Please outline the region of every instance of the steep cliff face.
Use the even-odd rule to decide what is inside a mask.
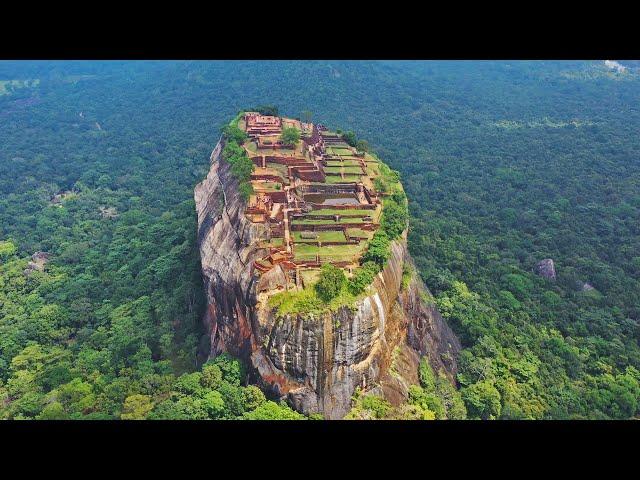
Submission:
[[[391,257],[374,281],[372,294],[359,301],[353,308],[343,307],[334,312],[317,315],[289,315],[279,318],[268,306],[263,291],[285,286],[285,276],[278,266],[262,276],[253,275],[252,263],[267,253],[259,247],[259,240],[269,235],[261,225],[249,222],[244,215],[245,206],[237,192],[237,186],[226,163],[220,160],[221,147],[219,143],[211,156],[212,164],[207,178],[195,188],[195,197],[199,227],[198,238],[208,305],[205,321],[210,342],[209,355],[214,356],[225,350],[244,359],[251,368],[252,379],[273,396],[286,398],[292,407],[304,413],[321,413],[328,419],[342,418],[350,408],[350,400],[356,388],[375,389],[396,406],[406,398],[409,385],[418,383],[417,373],[420,356],[426,355],[434,369],[443,371],[453,380],[456,370],[456,358],[461,345],[429,300],[430,295],[415,274],[404,288],[402,279],[405,263],[411,263],[404,240],[392,242]]]

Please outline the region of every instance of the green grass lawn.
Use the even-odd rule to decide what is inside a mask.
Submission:
[[[296,220],[293,224],[306,225],[319,225],[334,224],[338,225],[341,223],[365,223],[364,218],[345,218],[340,220],[340,222],[335,222],[334,220],[314,219],[305,217],[301,220]]]
[[[310,232],[317,236],[316,239],[305,238],[301,237],[303,232],[293,232],[294,242],[307,241],[312,241],[329,242],[333,242],[346,241],[346,237],[342,231],[325,231],[321,232]]]
[[[376,177],[380,175],[380,174],[379,170],[375,167],[370,167],[372,166],[367,165],[366,171],[368,176],[371,177]]]
[[[325,168],[330,167],[342,167],[340,166],[349,167],[358,167],[360,166],[360,162],[356,160],[346,159],[345,159],[341,161],[337,160],[328,160],[326,161],[327,165]]]
[[[267,162],[267,168],[270,168],[274,170],[283,178],[284,182],[284,184],[288,185],[289,183],[288,174],[288,170],[286,166],[284,165],[279,164],[270,162]]]
[[[357,183],[361,181],[361,175],[345,174],[343,178],[339,176],[326,176],[326,184],[347,183]]]
[[[344,169],[344,173],[347,174],[353,174],[360,175],[362,174],[362,170],[360,167],[352,166],[345,166]]]
[[[362,242],[358,245],[349,245],[327,246],[319,247],[314,245],[298,244],[294,245],[294,260],[312,260],[319,254],[322,260],[333,261],[349,261],[353,259],[361,253],[366,245],[367,242]]]
[[[271,192],[276,191],[281,191],[282,189],[281,185],[279,183],[267,181],[265,182],[259,181],[255,181],[254,183],[253,181],[254,187],[255,189],[261,191],[267,191]]]
[[[336,156],[349,155],[354,155],[352,154],[354,153],[349,150],[347,145],[345,143],[345,146],[339,145],[332,146],[326,147],[326,150],[327,154]],[[349,153],[344,153],[344,152],[348,152]]]
[[[343,148],[331,147],[327,150],[331,151],[329,153],[333,155],[344,156],[353,156],[353,152],[349,149],[347,148]]]
[[[278,248],[284,246],[284,239],[279,237],[275,237],[277,238],[271,238],[265,245],[269,246],[270,247]]]
[[[302,220],[296,220],[292,222],[292,224],[309,225],[317,225],[332,224],[336,224],[338,223],[334,220],[312,219],[303,218]]]
[[[356,228],[348,228],[347,231],[348,235],[362,238],[363,237],[371,239],[372,235],[373,237],[373,232],[371,232]]]
[[[325,180],[326,185],[327,184],[352,183],[356,182],[356,183],[360,181],[360,176],[352,175],[345,175],[344,179],[339,176],[327,176]]]
[[[305,287],[309,287],[317,282],[320,274],[320,269],[304,269],[300,271],[300,273]]]

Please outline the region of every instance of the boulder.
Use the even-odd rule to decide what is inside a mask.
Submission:
[[[556,280],[556,274],[555,265],[553,259],[548,258],[542,260],[536,264],[535,269],[535,273],[549,280],[554,281]]]

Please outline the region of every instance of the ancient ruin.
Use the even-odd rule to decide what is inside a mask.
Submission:
[[[328,262],[349,272],[358,265],[358,260],[377,227],[382,208],[380,199],[372,181],[379,175],[378,162],[372,155],[358,151],[349,145],[336,133],[328,131],[325,127],[286,118],[264,116],[254,112],[246,112],[237,124],[249,137],[243,146],[255,166],[251,181],[254,193],[250,198],[245,213],[250,222],[263,224],[268,227],[268,235],[263,239],[268,255],[254,262],[255,271],[265,273],[279,263],[295,285],[303,287],[314,280],[321,265]],[[301,134],[301,141],[296,145],[285,145],[280,137],[283,128],[297,128]]]

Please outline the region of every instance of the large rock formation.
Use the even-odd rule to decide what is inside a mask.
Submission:
[[[267,305],[265,292],[284,287],[286,281],[283,271],[277,266],[262,276],[253,274],[253,261],[266,255],[258,241],[269,235],[264,226],[247,221],[244,214],[245,204],[241,199],[227,163],[220,159],[221,144],[218,144],[211,157],[212,165],[207,178],[195,188],[195,198],[198,217],[198,240],[208,304],[205,320],[209,342],[208,354],[212,357],[225,350],[240,357],[250,366],[252,379],[271,395],[286,399],[293,408],[305,413],[321,413],[328,419],[342,418],[350,408],[350,401],[356,387],[378,391],[395,406],[406,398],[409,385],[418,383],[417,371],[420,356],[426,355],[434,368],[444,372],[453,381],[456,371],[456,358],[461,345],[430,300],[431,296],[415,274],[402,288],[405,264],[412,265],[404,240],[392,242],[391,258],[374,281],[372,293],[352,307],[343,307],[334,312],[317,315],[289,315],[279,318]]]
[[[548,258],[544,259],[537,263],[534,269],[535,273],[549,280],[554,281],[556,280],[556,272],[555,265],[553,259]]]

